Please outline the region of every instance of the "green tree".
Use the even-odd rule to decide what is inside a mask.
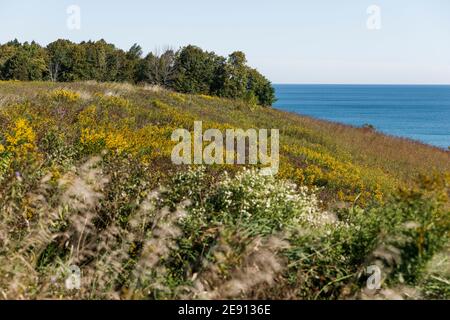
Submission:
[[[47,47],[49,57],[48,62],[49,77],[51,81],[72,81],[81,79],[80,74],[76,75],[74,71],[78,70],[78,74],[84,68],[80,65],[77,66],[76,59],[81,65],[84,58],[80,46],[77,45],[68,40],[60,39],[51,43]]]
[[[247,91],[257,98],[259,105],[270,106],[275,102],[275,92],[273,87],[269,80],[266,79],[263,75],[259,73],[256,69],[248,68],[247,72],[248,76]]]
[[[34,42],[30,44],[26,42],[22,45],[16,40],[7,44],[0,49],[0,55],[3,59],[0,59],[0,70],[3,79],[12,79],[25,81],[42,80],[46,76],[47,70],[46,63],[47,57],[44,49]]]
[[[244,53],[240,51],[236,51],[229,55],[227,62],[224,69],[224,81],[222,89],[219,95],[229,98],[245,98],[247,93],[248,73],[248,69],[246,66],[246,58]]]
[[[139,67],[140,60],[141,62],[143,52],[141,47],[137,44],[135,43],[126,53],[126,58],[123,65],[123,75],[124,81],[129,82],[137,82],[138,75],[139,71],[138,67]]]
[[[158,52],[150,53],[142,60],[140,64],[138,74],[139,72],[138,78],[139,82],[143,81],[149,83],[168,87],[174,79],[175,75],[175,53],[172,49],[167,49],[164,53],[160,54]]]
[[[187,93],[208,94],[212,94],[218,73],[223,60],[212,52],[207,52],[195,46],[190,45],[181,49],[177,54],[175,60],[175,75],[172,87],[177,91]]]

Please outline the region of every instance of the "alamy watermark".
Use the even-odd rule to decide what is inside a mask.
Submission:
[[[366,13],[369,15],[366,22],[367,29],[372,30],[380,30],[382,26],[381,23],[381,10],[380,6],[376,5],[372,5],[367,8]]]
[[[67,278],[65,280],[65,285],[66,289],[71,290],[79,290],[81,286],[81,271],[79,267],[75,265],[73,265],[69,267]]]
[[[246,164],[255,165],[259,164],[263,167],[261,173],[267,175],[273,175],[278,173],[279,165],[279,129],[270,129],[270,145],[269,142],[269,130],[265,129],[249,129],[244,131],[243,129],[227,129],[223,132],[217,129],[209,129],[203,132],[202,121],[195,121],[193,135],[187,129],[177,129],[172,133],[171,140],[179,143],[173,148],[171,158],[173,163],[178,165],[183,164],[205,164],[209,165],[216,164]],[[204,142],[210,143],[204,147]]]
[[[379,266],[375,265],[371,265],[366,268],[366,274],[369,275],[368,280],[367,278],[366,285],[367,289],[372,290],[377,290],[381,288],[381,270]]]
[[[66,12],[68,15],[66,22],[67,28],[70,30],[80,30],[81,28],[81,8],[77,5],[71,5],[67,7]]]

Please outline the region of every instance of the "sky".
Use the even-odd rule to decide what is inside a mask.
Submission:
[[[206,50],[226,56],[237,49],[245,52],[250,65],[256,68],[275,83],[340,83],[363,84],[450,84],[450,1],[446,0],[267,0],[229,0],[225,1],[203,0],[130,0],[124,1],[102,0],[0,0],[0,44],[16,38],[20,41],[35,41],[43,45],[60,38],[76,41],[104,39],[123,49],[128,49],[134,43],[140,44],[145,52],[168,47],[177,48],[189,44],[197,45]],[[80,28],[69,28],[67,24],[74,21],[74,11],[67,13],[67,8],[75,4],[80,10]]]

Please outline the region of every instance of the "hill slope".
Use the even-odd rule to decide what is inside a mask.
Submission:
[[[448,297],[448,274],[436,274],[432,265],[448,242],[450,152],[410,141],[386,136],[370,130],[330,123],[241,102],[207,96],[185,95],[153,87],[140,87],[122,84],[72,83],[68,84],[1,82],[0,87],[0,272],[0,293],[7,298],[61,297],[66,298],[284,298],[358,298],[375,295],[384,298],[407,294],[411,297]],[[174,143],[170,140],[173,130],[180,128],[193,129],[194,121],[202,121],[204,128],[280,129],[280,170],[276,177],[261,176],[255,168],[232,165],[193,167],[174,165],[170,158]],[[365,268],[372,265],[380,266],[383,282],[381,291],[367,290]],[[64,280],[71,264],[79,267],[84,280],[80,290],[65,290]]]

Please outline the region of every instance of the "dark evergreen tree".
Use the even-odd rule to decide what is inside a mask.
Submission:
[[[210,94],[213,92],[216,79],[217,71],[220,66],[221,59],[212,52],[207,52],[195,46],[190,45],[181,49],[178,53],[175,60],[175,77],[172,86],[176,91],[187,93]]]

